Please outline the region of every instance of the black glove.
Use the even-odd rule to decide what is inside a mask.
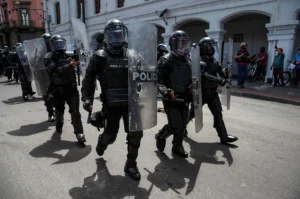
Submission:
[[[164,92],[164,98],[169,99],[173,99],[174,97],[174,93],[172,89],[166,89]]]
[[[227,82],[226,79],[222,78],[219,78],[218,80],[218,84],[222,86],[225,86]]]
[[[97,129],[104,128],[104,124],[105,120],[103,113],[100,111],[98,112],[92,113],[91,116],[90,120],[90,124],[96,127]]]
[[[83,107],[86,111],[90,112],[90,109],[91,105],[92,105],[90,100],[85,100],[83,104]]]
[[[228,68],[224,68],[222,71],[224,75],[224,78],[228,78],[229,74]]]

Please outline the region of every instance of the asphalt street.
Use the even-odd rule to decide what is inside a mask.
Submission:
[[[180,199],[184,198],[199,199],[300,199],[300,107],[296,106],[252,99],[239,97],[232,97],[231,110],[223,112],[228,132],[240,138],[233,146],[222,146],[213,127],[213,118],[207,107],[204,105],[204,129],[199,133],[195,135],[193,122],[188,125],[189,137],[184,142],[184,147],[189,153],[189,158],[183,159],[172,155],[171,151],[172,143],[172,137],[168,139],[165,153],[161,153],[156,150],[154,135],[166,122],[166,116],[162,113],[158,113],[158,126],[144,132],[138,163],[142,178],[140,182],[136,182],[125,176],[123,169],[126,159],[127,150],[126,143],[126,134],[121,123],[119,134],[115,143],[109,146],[103,157],[99,157],[95,151],[99,132],[93,127],[86,123],[87,113],[81,107],[82,119],[85,131],[87,142],[84,148],[77,145],[77,141],[73,132],[67,105],[65,113],[65,123],[61,137],[55,133],[55,124],[47,122],[47,114],[42,99],[38,96],[26,102],[22,101],[20,84],[7,83],[6,78],[0,77],[0,199],[39,199],[96,198],[111,199],[127,198]],[[96,99],[94,109],[101,109],[101,103]],[[99,95],[99,90],[95,93]]]

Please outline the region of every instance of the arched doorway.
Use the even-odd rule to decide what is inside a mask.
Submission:
[[[209,25],[208,23],[201,20],[193,19],[191,19],[178,24],[174,27],[174,31],[176,30],[180,30],[184,31],[188,34],[191,39],[191,43],[198,43],[201,38],[206,37],[207,37],[205,30],[209,29]]]
[[[298,49],[300,46],[300,26],[298,26],[296,30],[296,32],[295,43],[293,53],[294,51],[293,55],[295,55],[297,53]],[[297,14],[297,16],[296,21],[297,19],[299,23],[300,21],[300,9]]]
[[[228,41],[231,37],[233,40],[233,54],[232,61],[236,53],[239,49],[242,42],[246,42],[248,45],[248,50],[251,56],[252,55],[259,53],[260,47],[264,46],[266,48],[266,52],[268,52],[268,39],[267,37],[268,31],[266,27],[266,24],[270,23],[270,17],[266,15],[258,13],[243,13],[241,14],[233,15],[225,19],[221,23],[221,27],[223,27],[226,32],[224,36],[224,42]],[[233,74],[236,75],[237,71],[236,64],[233,64]]]
[[[164,28],[160,26],[156,25],[157,29],[157,44],[164,43],[164,39],[162,35],[164,32],[165,34],[165,28]]]

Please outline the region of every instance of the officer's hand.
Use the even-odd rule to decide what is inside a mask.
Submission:
[[[219,79],[219,83],[221,86],[225,86],[227,82],[226,79],[222,78]]]
[[[77,62],[73,59],[72,61],[71,59],[70,66],[71,64],[74,68],[75,67],[77,66]]]
[[[164,96],[168,99],[174,99],[175,98],[174,93],[175,92],[171,89],[167,89],[164,94],[166,95]]]
[[[228,68],[224,68],[222,72],[223,72],[225,78],[227,78],[229,75]]]
[[[83,108],[87,111],[89,112],[92,111],[92,105],[90,100],[85,100],[85,102],[83,104]]]

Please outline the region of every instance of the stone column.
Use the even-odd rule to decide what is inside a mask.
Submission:
[[[214,56],[216,60],[220,63],[221,63],[221,54],[222,46],[224,39],[224,35],[225,35],[227,31],[222,29],[216,30],[214,30],[208,29],[204,31],[207,33],[208,37],[209,37],[215,40],[218,44],[218,53],[214,53],[216,54]]]
[[[298,20],[292,20],[294,21],[277,22],[270,24],[266,24],[266,29],[267,27],[269,31],[268,38],[269,43],[268,47],[269,47],[268,51],[269,59],[268,58],[267,72],[266,79],[272,79],[272,72],[273,71],[269,70],[273,62],[275,54],[275,46],[276,44],[278,48],[283,48],[283,53],[285,54],[284,69],[285,70],[287,70],[288,64],[287,60],[292,60],[293,56],[293,52],[296,34],[297,28],[299,28],[300,24]]]

